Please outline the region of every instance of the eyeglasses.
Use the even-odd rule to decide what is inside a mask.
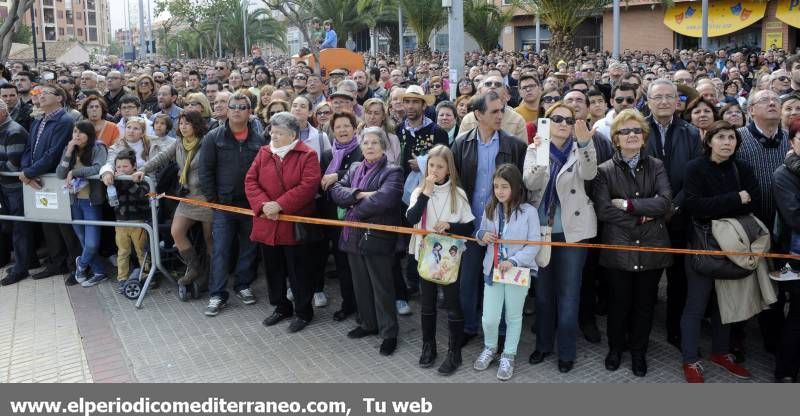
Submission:
[[[442,88],[442,85],[440,84],[431,84],[430,87],[433,88],[438,88],[436,89]]]
[[[627,128],[619,129],[617,132],[618,135],[621,135],[626,136],[632,133],[637,134],[641,134],[643,133],[643,129],[639,127],[635,127],[637,128]]]
[[[648,98],[649,100],[654,102],[667,101],[672,101],[677,97],[674,95],[655,95],[657,96],[652,96]]]
[[[503,86],[503,83],[498,81],[493,81],[495,82],[489,81],[487,81],[483,83],[483,87],[484,86],[488,88],[499,88]]]
[[[558,101],[561,100],[561,97],[557,96],[544,96],[540,99],[545,103],[553,103]]]
[[[248,110],[250,109],[250,105],[246,104],[229,104],[228,107],[229,110],[234,110],[243,111]],[[271,115],[275,114],[271,112],[267,114]]]
[[[777,97],[765,97],[753,102],[755,103],[754,104],[762,105],[769,104],[780,104],[780,99]]]
[[[554,115],[549,117],[550,120],[554,123],[558,124],[566,122],[567,125],[574,125],[576,121],[574,117],[566,117],[559,115]]]
[[[56,81],[60,84],[71,84],[72,82],[72,80],[66,79],[63,79]]]
[[[319,111],[315,114],[318,116],[330,116],[332,113],[332,111]]]
[[[786,76],[780,76],[777,78],[776,79],[782,82],[786,82],[790,80],[790,78]]]
[[[635,98],[633,97],[615,97],[614,99],[617,104],[621,104],[624,102],[628,104],[632,104],[635,102]]]
[[[137,83],[138,86],[148,86],[153,85],[148,81],[145,81]]]

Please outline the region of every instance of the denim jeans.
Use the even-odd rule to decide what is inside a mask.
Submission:
[[[572,248],[552,247],[551,258],[548,266],[539,270],[538,277],[534,279],[537,333],[536,342],[536,350],[543,352],[552,352],[557,336],[558,346],[558,359],[565,361],[574,361],[576,356],[576,347],[579,305],[583,266],[587,255],[587,248]],[[552,242],[565,242],[564,233],[553,233]]]
[[[459,286],[462,310],[464,318],[464,333],[477,334],[480,322],[480,316],[478,313],[478,303],[480,295],[480,290],[483,285],[483,261],[485,254],[486,248],[472,241],[466,241],[466,251],[462,257],[459,281]]]
[[[731,324],[722,325],[719,310],[714,293],[714,279],[709,276],[700,275],[691,267],[690,262],[686,262],[687,290],[686,302],[681,320],[681,345],[684,364],[696,363],[699,359],[697,354],[701,332],[701,323],[704,318],[707,308],[710,309],[712,344],[711,352],[725,354],[729,353],[730,333]]]
[[[73,228],[81,244],[82,252],[79,258],[78,262],[81,268],[91,267],[92,273],[97,274],[106,274],[106,264],[98,253],[100,243],[101,227],[97,226],[73,224]],[[73,220],[91,220],[98,221],[102,219],[102,210],[101,206],[92,206],[89,199],[76,199],[71,208]]]
[[[218,296],[224,300],[228,298],[227,286],[228,268],[230,264],[230,258],[236,254],[231,251],[234,241],[238,242],[239,251],[236,264],[234,288],[237,292],[250,286],[255,277],[257,264],[256,259],[256,244],[249,240],[252,227],[252,219],[246,216],[218,211],[214,211],[212,224],[213,254],[211,261],[211,273],[209,277],[209,293],[211,297]]]
[[[495,283],[484,286],[484,294],[482,323],[484,334],[484,346],[491,348],[497,348],[501,318],[502,316],[506,325],[505,333],[506,337],[503,349],[503,354],[516,355],[521,333],[523,316],[523,308],[527,294],[529,288],[510,284]]]
[[[800,232],[792,232],[791,235],[790,253],[797,255],[800,255]],[[800,271],[800,260],[791,260],[787,263],[789,263],[791,267],[795,272]]]
[[[782,330],[781,338],[777,350],[776,359],[775,376],[779,378],[786,377],[797,377],[800,370],[800,281],[789,281],[778,284],[782,291],[789,293],[789,311],[786,317]]]
[[[34,250],[32,236],[32,230],[29,223],[21,221],[14,221],[12,224],[12,238],[15,261],[12,272],[17,274],[28,275],[28,268],[34,254]],[[3,187],[0,191],[3,194],[2,203],[7,207],[8,215],[24,216],[22,188],[7,188]]]

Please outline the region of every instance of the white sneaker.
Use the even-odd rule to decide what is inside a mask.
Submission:
[[[323,292],[315,292],[313,296],[313,306],[319,308],[324,307],[328,305],[328,300],[326,294]]]
[[[411,309],[406,300],[398,300],[397,299],[396,304],[397,311],[399,315],[408,315],[412,314],[412,313]]]
[[[800,273],[794,270],[787,264],[780,269],[770,273],[770,279],[778,281],[789,281],[796,280],[800,279]]]
[[[294,301],[294,298],[291,287],[290,289],[289,287],[287,290],[286,296],[289,301]]]
[[[510,379],[513,375],[514,371],[514,361],[515,357],[512,355],[502,354],[499,362],[499,366],[497,374],[497,378],[502,381],[506,381]]]
[[[482,371],[487,369],[492,363],[498,359],[497,349],[495,348],[484,347],[484,348],[477,358],[473,365],[473,368],[478,371]]]

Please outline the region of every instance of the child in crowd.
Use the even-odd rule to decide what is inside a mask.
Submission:
[[[524,303],[530,281],[530,276],[523,276],[525,285],[493,282],[493,274],[496,268],[501,273],[509,272],[513,268],[526,268],[536,270],[535,258],[540,246],[497,243],[498,240],[515,240],[538,241],[540,237],[540,227],[537,209],[526,202],[526,194],[521,173],[517,167],[511,164],[504,164],[497,168],[493,176],[493,187],[494,191],[481,220],[480,227],[476,235],[481,245],[491,245],[484,256],[483,271],[485,284],[482,323],[484,335],[484,349],[474,363],[474,370],[486,370],[494,360],[500,360],[497,378],[504,381],[512,378],[516,352],[521,333]],[[506,324],[506,336],[502,354],[498,358],[498,333],[503,310]]]
[[[114,184],[117,194],[118,204],[114,209],[117,222],[145,222],[150,216],[150,210],[149,201],[146,195],[150,190],[147,182],[136,182],[129,180],[115,180]],[[147,234],[144,229],[131,227],[115,227],[115,240],[117,248],[117,277],[120,291],[130,272],[130,258],[132,251],[135,251],[144,276],[147,274],[144,260],[144,254],[147,249]],[[115,176],[131,175],[135,172],[136,156],[134,150],[126,149],[119,152],[115,161]]]
[[[171,144],[175,141],[175,138],[168,136],[169,132],[172,131],[173,126],[173,122],[168,114],[157,114],[153,120],[153,129],[156,137],[150,137],[150,154],[155,155],[166,149]]]
[[[417,228],[439,232],[469,236],[474,230],[474,220],[466,194],[459,185],[459,179],[451,150],[443,145],[436,145],[428,154],[426,171],[427,176],[422,184],[414,190],[410,198],[410,207],[406,214],[408,222]],[[438,288],[442,288],[448,312],[449,341],[447,358],[443,361],[437,372],[443,375],[449,375],[455,372],[462,362],[461,352],[464,321],[459,292],[459,282],[441,286],[420,278],[421,319],[423,344],[419,364],[423,369],[433,366],[437,355],[435,342],[437,306],[436,304]],[[422,240],[422,236],[412,235],[409,247],[409,253],[414,256],[415,260],[419,259],[419,250]],[[442,246],[437,241],[438,251],[437,263],[441,262],[444,255]]]

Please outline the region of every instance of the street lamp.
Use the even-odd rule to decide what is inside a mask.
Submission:
[[[449,43],[448,61],[450,85],[450,97],[451,101],[455,101],[457,93],[457,83],[459,78],[464,72],[464,44],[463,39],[464,29],[463,6],[463,0],[442,0],[442,7],[448,9],[448,45]]]

